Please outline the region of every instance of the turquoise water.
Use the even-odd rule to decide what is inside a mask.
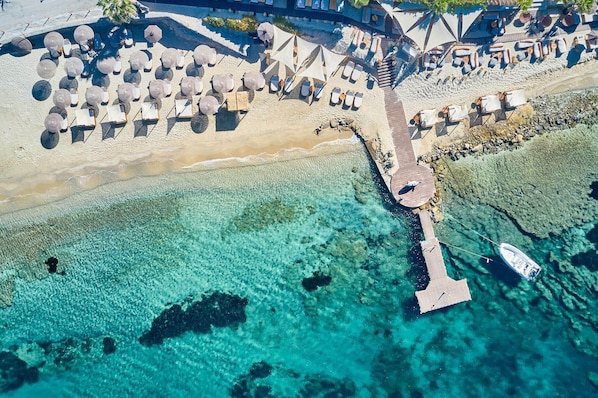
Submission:
[[[575,299],[587,305],[569,310],[556,294],[549,302],[536,285],[515,281],[504,269],[488,270],[476,257],[450,252],[449,273],[469,279],[473,301],[419,317],[413,292],[426,283],[417,244],[421,236],[413,215],[389,204],[371,171],[361,145],[347,153],[231,169],[193,172],[112,184],[71,198],[48,208],[46,219],[19,214],[4,217],[0,233],[1,287],[4,300],[12,299],[12,305],[0,311],[1,370],[0,387],[7,396],[133,396],[213,397],[228,396],[316,397],[527,396],[591,396],[597,391],[588,378],[589,372],[598,372],[595,352],[586,352],[572,343],[572,323],[577,321],[582,348],[594,349],[595,325],[586,320],[595,314],[595,291],[580,286]],[[455,198],[445,210],[467,225],[474,209],[492,220],[484,225],[518,231],[506,216],[485,205],[475,205]],[[462,225],[445,221],[439,233],[450,231],[454,244],[490,252],[490,245],[471,237]],[[153,327],[171,336],[156,344],[141,344],[139,339]],[[571,276],[550,266],[542,277],[552,281]],[[534,241],[546,255],[561,240]],[[58,260],[57,273],[48,274],[44,262],[51,256]],[[194,332],[190,316],[198,313],[205,330]]]

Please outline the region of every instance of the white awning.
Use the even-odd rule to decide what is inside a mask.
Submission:
[[[278,51],[272,53],[271,59],[278,61],[288,67],[292,72],[296,72],[294,57],[294,36],[290,36],[292,37],[285,43],[282,46]]]
[[[405,33],[415,26],[420,20],[424,17],[425,13],[421,11],[416,12],[408,11],[406,12],[402,11],[398,11],[394,10],[392,14],[399,24],[403,33]]]
[[[274,35],[272,41],[272,47],[273,51],[279,51],[282,46],[290,39],[294,36],[293,34],[286,32],[275,26],[273,26],[274,28]]]
[[[506,97],[506,106],[509,108],[513,108],[524,104],[527,102],[524,91],[523,89],[520,89],[511,91],[505,93]]]
[[[482,9],[472,9],[468,10],[464,10],[461,15],[461,30],[459,33],[459,39],[465,35],[472,25],[482,12]]]
[[[297,55],[296,66],[297,71],[302,65],[318,47],[318,45],[314,43],[309,42],[296,36]]]
[[[344,60],[347,57],[344,55],[338,54],[331,51],[324,47],[321,47],[322,55],[325,67],[326,78],[329,79],[335,73],[339,66]]]
[[[441,17],[435,14],[430,14],[429,21],[429,34],[423,50],[425,51],[443,44],[457,41],[457,39],[445,24]]]
[[[327,81],[324,71],[324,58],[323,60],[321,46],[316,55],[311,62],[303,71],[298,74],[300,76],[316,79],[322,81]]]

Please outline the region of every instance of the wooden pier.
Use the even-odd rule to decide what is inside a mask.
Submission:
[[[428,168],[417,164],[402,103],[391,87],[384,87],[385,107],[390,127],[399,169],[392,177],[389,188],[395,200],[404,207],[414,209],[426,204],[435,194],[435,181],[432,171]],[[420,243],[430,281],[426,289],[415,292],[420,308],[420,313],[423,313],[471,300],[471,296],[466,280],[454,280],[448,276],[439,241],[435,236],[431,219],[427,210],[419,210],[418,213],[425,240]],[[412,186],[412,182],[418,184]]]

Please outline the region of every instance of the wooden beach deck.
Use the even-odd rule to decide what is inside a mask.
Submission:
[[[385,106],[396,154],[399,170],[392,176],[389,188],[395,200],[403,206],[414,209],[426,204],[435,194],[435,181],[432,171],[428,168],[417,164],[402,103],[390,87],[384,87]],[[448,276],[439,241],[435,236],[432,222],[428,210],[419,210],[418,213],[424,236],[421,247],[430,281],[426,289],[415,292],[420,308],[420,313],[423,313],[471,300],[471,296],[466,280],[454,280]],[[415,187],[409,187],[409,182],[419,182]]]

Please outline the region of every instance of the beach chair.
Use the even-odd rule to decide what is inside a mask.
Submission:
[[[138,84],[137,83],[133,83],[134,88],[133,93],[134,93],[133,100],[134,101],[138,101],[140,98],[140,89]]]
[[[203,90],[203,82],[201,78],[196,76],[195,78],[196,84],[195,82],[196,93],[194,94],[201,94]]]
[[[355,66],[355,63],[352,61],[348,61],[343,70],[342,75],[344,78],[348,78],[352,73]]]
[[[338,104],[340,99],[341,89],[338,87],[336,87],[332,90],[331,95],[331,101],[330,99],[331,104]]]
[[[504,49],[504,45],[501,43],[498,44],[490,45],[488,50],[490,53],[499,52],[503,51]]]
[[[473,52],[470,56],[469,59],[471,68],[474,69],[478,67],[479,65],[479,61],[478,54],[477,52]]]
[[[83,61],[83,69],[81,75],[81,77],[85,78],[89,77],[91,73],[91,69],[90,65],[88,61]]]
[[[512,59],[512,54],[510,49],[509,48],[505,48],[502,53],[502,61],[504,66],[507,66],[511,63]]]
[[[293,80],[291,76],[289,76],[285,78],[283,89],[283,93],[287,94],[291,92],[292,88],[292,84]]]
[[[535,42],[533,46],[533,54],[536,59],[540,59],[542,56],[542,52],[541,43],[539,42]]]
[[[159,110],[156,102],[145,102],[141,104],[141,108],[142,120],[147,121],[156,121],[160,119],[159,112]]]
[[[305,80],[302,84],[301,86],[300,95],[304,97],[307,97],[310,93],[310,89],[311,85],[309,81],[307,80]]]
[[[354,82],[358,80],[362,73],[364,69],[362,65],[361,64],[357,64],[353,70],[350,77],[350,80]]]
[[[363,99],[363,95],[365,95],[361,92],[357,92],[355,95],[355,97],[353,102],[353,106],[355,109],[359,109],[361,107]]]
[[[68,91],[70,92],[71,100],[71,106],[73,107],[77,106],[79,101],[78,96],[78,91],[76,88],[72,88]]]
[[[381,38],[378,36],[374,36],[371,42],[371,44],[369,50],[370,53],[376,54],[379,48],[381,42]]]
[[[323,83],[317,83],[315,87],[314,95],[314,99],[318,100],[322,97],[323,93],[324,86]]]
[[[118,104],[116,105],[111,105],[107,107],[108,118],[111,124],[123,124],[127,122],[127,115],[125,111],[125,107],[124,104]]]
[[[271,77],[270,84],[270,91],[273,92],[278,92],[279,88],[280,80],[278,75],[274,75]]]
[[[64,57],[70,57],[72,53],[72,47],[71,43],[69,39],[64,39],[63,44],[63,53]]]
[[[559,54],[563,54],[567,52],[568,49],[567,44],[565,38],[558,38],[557,40],[556,38],[557,49],[559,52]]]
[[[350,108],[353,104],[354,99],[355,95],[353,91],[352,90],[348,90],[350,91],[347,91],[345,96],[344,105]]]
[[[181,69],[184,67],[185,61],[185,55],[183,51],[184,50],[178,50],[177,55],[176,69]]]
[[[122,62],[120,56],[118,56],[115,58],[115,62],[113,72],[114,75],[120,74],[122,70]]]
[[[165,91],[165,96],[168,97],[172,94],[172,86],[171,82],[167,79],[164,79]]]
[[[151,71],[153,67],[153,59],[150,55],[148,58],[149,58],[147,62],[145,63],[144,67],[144,71],[147,72]]]
[[[83,128],[96,127],[96,121],[95,114],[93,109],[88,108],[86,109],[78,109],[76,112],[76,125]]]
[[[101,87],[102,91],[102,104],[106,104],[109,102],[110,98],[109,92],[106,87]]]
[[[352,41],[352,46],[357,47],[358,47],[363,39],[364,33],[362,30],[357,29]]]
[[[516,49],[519,50],[524,50],[533,46],[535,42],[533,39],[525,39],[516,43]]]
[[[192,101],[191,101],[187,99],[179,99],[175,101],[175,113],[177,118],[184,119],[191,119],[193,116],[193,110]]]

